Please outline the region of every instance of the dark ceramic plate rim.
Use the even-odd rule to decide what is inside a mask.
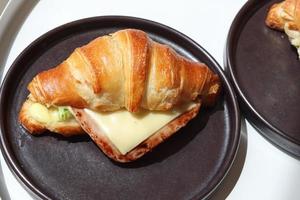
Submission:
[[[220,184],[227,174],[232,165],[236,155],[240,139],[240,116],[239,109],[236,97],[234,93],[234,90],[221,68],[214,58],[203,48],[190,38],[176,30],[160,23],[145,19],[128,16],[118,16],[110,15],[108,16],[102,16],[86,18],[70,22],[62,25],[47,32],[35,40],[23,50],[15,60],[7,72],[1,85],[0,96],[0,113],[2,116],[2,109],[4,105],[3,101],[4,97],[3,95],[9,86],[7,84],[9,77],[17,71],[16,65],[24,56],[24,55],[42,41],[53,35],[57,34],[66,29],[69,29],[79,24],[88,23],[101,20],[116,20],[122,22],[129,20],[141,24],[146,24],[155,27],[162,28],[175,35],[187,41],[203,53],[206,57],[210,59],[218,73],[223,80],[223,84],[225,84],[228,89],[226,92],[232,101],[234,117],[233,120],[234,124],[233,129],[233,145],[230,149],[229,154],[229,159],[225,161],[225,163],[219,173],[219,179],[202,198],[205,199],[211,195]],[[3,128],[5,123],[4,120],[0,120],[0,128],[1,132],[0,137],[1,142],[0,143],[2,154],[9,168],[17,179],[28,192],[36,197],[43,199],[50,199],[50,197],[38,187],[34,185],[23,171],[9,146],[10,146],[9,142],[2,132],[4,132]],[[200,199],[199,194],[193,198]]]
[[[248,100],[244,94],[238,83],[234,68],[235,64],[233,60],[236,45],[235,41],[239,36],[244,23],[242,23],[249,19],[249,15],[253,15],[253,12],[248,12],[256,7],[260,7],[255,9],[257,10],[262,6],[271,1],[265,1],[259,2],[259,5],[257,5],[257,1],[253,0],[250,0],[243,6],[235,17],[229,31],[227,38],[225,53],[224,62],[226,72],[229,76],[232,82],[237,95],[241,110],[245,116],[249,119],[251,124],[257,129],[259,133],[267,139],[273,144],[292,156],[299,158],[300,156],[300,147],[297,141],[286,134],[284,131],[280,130],[273,125],[264,117],[255,108]]]

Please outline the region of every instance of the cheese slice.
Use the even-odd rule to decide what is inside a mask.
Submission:
[[[185,112],[189,110],[197,104],[193,103],[189,103],[173,109],[169,111],[149,111],[143,110],[137,113],[131,113],[125,110],[126,109],[112,112],[96,112],[88,109],[84,109],[85,112],[89,117],[92,120],[98,125],[100,129],[109,139],[120,152],[124,155],[133,149],[161,128],[180,115]]]

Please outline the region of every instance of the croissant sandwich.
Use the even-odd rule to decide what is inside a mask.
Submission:
[[[32,134],[39,134],[47,130],[67,136],[83,134],[87,133],[107,156],[119,162],[127,162],[135,160],[143,155],[168,138],[198,114],[201,104],[208,106],[214,105],[221,88],[219,77],[204,64],[186,59],[178,54],[168,46],[152,41],[145,32],[133,29],[125,29],[106,36],[98,37],[86,45],[75,49],[67,59],[54,68],[37,74],[28,85],[29,95],[22,107],[19,114],[20,123]]]
[[[297,51],[300,59],[300,0],[286,0],[279,3],[272,5],[267,15],[266,19],[266,23],[269,27],[280,31],[284,31],[288,36],[289,40],[293,46],[297,47]]]

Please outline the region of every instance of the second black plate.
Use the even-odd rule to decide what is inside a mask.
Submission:
[[[286,35],[282,32],[270,29],[266,26],[265,21],[270,6],[279,1],[256,1],[252,0],[247,2],[237,15],[233,23],[228,36],[226,56],[226,65],[240,99],[242,111],[259,131],[264,136],[281,149],[296,157],[300,158],[300,125],[299,121],[300,117],[300,62],[295,48],[291,46]]]

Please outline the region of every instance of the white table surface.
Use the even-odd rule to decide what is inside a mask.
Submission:
[[[20,52],[35,39],[49,30],[68,22],[79,19],[93,16],[106,15],[126,15],[139,17],[153,20],[165,24],[174,28],[187,35],[196,41],[208,51],[219,63],[223,68],[223,52],[228,31],[233,19],[246,0],[232,0],[228,1],[220,0],[169,1],[157,0],[148,1],[132,0],[121,1],[113,0],[104,1],[100,0],[69,1],[65,0],[42,0],[37,3],[28,16],[16,36],[4,66],[6,71]],[[300,162],[279,150],[263,138],[247,121],[243,121],[242,139],[237,158],[227,177],[213,197],[213,199],[246,200],[261,199],[265,200],[300,199]],[[28,200],[32,199],[26,191],[19,184],[10,171],[1,154],[1,164],[5,183],[11,199],[16,200]]]

